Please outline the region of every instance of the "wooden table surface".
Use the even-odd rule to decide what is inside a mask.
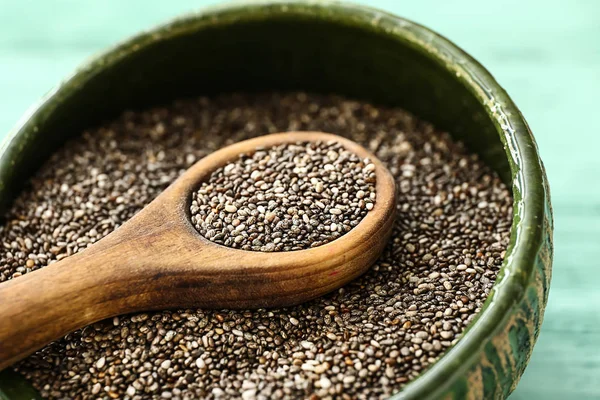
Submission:
[[[600,1],[596,0],[515,0],[503,1],[457,0],[452,1],[430,0],[411,1],[379,0],[368,3],[425,24],[455,41],[486,66],[507,90],[527,118],[536,137],[550,179],[555,216],[555,258],[551,294],[542,331],[530,363],[518,388],[512,396],[512,400],[547,399],[600,399],[600,314],[598,310],[600,299],[600,161],[595,144],[600,146],[599,124],[595,120],[600,89]],[[96,2],[75,0],[0,0],[0,139],[4,136],[31,104],[80,63],[103,48],[140,30],[179,14],[217,1],[189,0],[109,0]]]

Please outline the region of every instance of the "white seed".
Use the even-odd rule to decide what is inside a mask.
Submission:
[[[106,361],[105,357],[102,357],[97,360],[96,364],[95,364],[97,369],[102,369],[105,365]]]

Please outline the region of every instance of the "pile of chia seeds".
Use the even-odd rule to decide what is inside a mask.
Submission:
[[[488,167],[441,131],[400,109],[379,107],[335,96],[266,93],[262,94],[233,94],[177,102],[167,107],[127,113],[104,126],[88,130],[58,151],[38,173],[14,204],[0,230],[0,281],[12,279],[78,252],[110,233],[153,199],[194,162],[213,151],[234,142],[269,133],[290,130],[323,131],[345,136],[365,146],[384,162],[395,177],[398,189],[397,216],[393,234],[381,258],[365,275],[333,293],[298,306],[280,309],[245,311],[187,309],[125,315],[86,327],[53,343],[14,366],[47,398],[62,399],[199,399],[366,399],[387,398],[431,365],[455,342],[482,306],[496,278],[508,244],[512,210],[510,191]]]
[[[192,222],[200,233],[209,240],[229,247],[264,252],[301,250],[320,246],[340,237],[355,227],[374,206],[376,177],[374,164],[368,159],[363,160],[335,141],[327,142],[285,144],[258,150],[252,154],[241,155],[238,159],[213,172],[194,194],[190,208]]]

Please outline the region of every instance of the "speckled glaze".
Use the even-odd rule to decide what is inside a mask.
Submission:
[[[288,90],[300,89],[318,92],[332,92],[376,102],[401,106],[447,130],[477,153],[511,186],[514,197],[514,216],[510,243],[500,275],[484,308],[456,345],[418,378],[405,386],[393,399],[505,399],[516,386],[526,366],[541,325],[551,277],[553,223],[548,184],[534,139],[524,118],[507,94],[481,65],[455,45],[428,29],[399,17],[365,7],[320,1],[316,2],[267,2],[234,4],[187,16],[137,36],[99,56],[82,67],[27,113],[0,148],[0,207],[6,210],[24,183],[56,148],[83,129],[128,108],[139,108],[180,97],[225,91]],[[39,397],[27,382],[12,371],[0,372],[0,399],[30,399]]]

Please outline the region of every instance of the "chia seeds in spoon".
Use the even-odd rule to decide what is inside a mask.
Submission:
[[[271,310],[171,310],[119,316],[67,335],[14,366],[48,399],[199,399],[368,399],[387,398],[439,359],[450,346],[460,340],[463,331],[480,310],[496,278],[508,243],[512,212],[511,193],[490,168],[447,135],[399,108],[380,107],[335,96],[266,93],[222,96],[181,101],[167,107],[127,113],[101,127],[88,130],[64,146],[40,170],[6,215],[0,230],[0,281],[15,278],[79,251],[111,232],[151,201],[196,160],[226,145],[264,134],[290,130],[323,131],[351,138],[375,154],[395,177],[398,190],[396,223],[385,252],[367,273],[334,293],[298,306]]]
[[[375,165],[368,159],[363,160],[336,142],[327,142],[284,144],[270,148],[260,149],[250,155],[242,155],[235,161],[213,172],[194,194],[190,209],[192,222],[200,233],[209,240],[230,247],[263,252],[301,250],[322,245],[338,238],[354,228],[373,206],[375,199]]]

